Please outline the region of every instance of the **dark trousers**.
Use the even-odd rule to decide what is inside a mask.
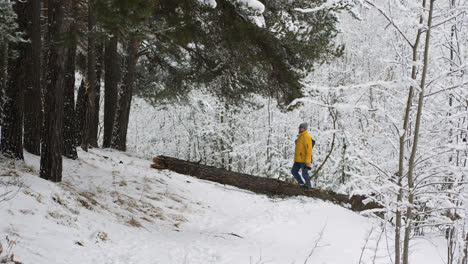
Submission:
[[[308,171],[305,166],[305,163],[294,162],[293,166],[291,170],[292,175],[294,176],[298,183],[302,185],[308,180],[309,176]],[[310,180],[307,185],[308,185],[309,188],[312,188]],[[299,170],[301,170],[302,176],[299,174]]]

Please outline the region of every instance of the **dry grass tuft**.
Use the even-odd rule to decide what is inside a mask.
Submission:
[[[100,231],[96,233],[96,241],[95,241],[96,243],[100,242],[104,242],[109,240],[108,234],[107,233],[103,231]]]
[[[99,204],[94,198],[95,194],[90,192],[79,192],[78,195],[80,196],[82,196],[77,199],[80,204],[84,207],[89,210],[92,210],[94,205],[95,206],[99,205]]]
[[[52,200],[61,205],[64,206],[66,205],[64,201],[57,195],[59,194],[55,194],[52,198]]]
[[[22,262],[18,261],[17,262],[14,258],[13,248],[16,246],[16,241],[13,240],[6,236],[7,245],[5,250],[0,242],[0,263],[17,264],[23,264]]]
[[[122,187],[123,186],[127,186],[127,182],[126,181],[123,181],[115,183]]]
[[[141,219],[146,221],[150,223],[154,223],[155,222],[150,219],[146,217],[142,217]]]
[[[142,227],[141,223],[136,220],[136,219],[132,217],[128,222],[131,226],[138,227],[138,228]]]
[[[94,209],[92,207],[86,200],[82,199],[78,199],[78,201],[81,205],[82,206],[89,210],[90,210]]]

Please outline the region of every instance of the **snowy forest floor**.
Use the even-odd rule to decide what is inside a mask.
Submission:
[[[0,160],[0,181],[9,185],[1,185],[0,195],[8,191],[14,191],[10,200],[0,202],[0,240],[4,249],[3,255],[7,254],[6,235],[16,243],[11,251],[15,259],[25,264],[34,263],[120,263],[130,264],[159,263],[163,264],[202,263],[319,263],[336,264],[359,263],[390,263],[392,232],[381,232],[382,220],[370,217],[365,217],[328,202],[302,197],[287,199],[271,198],[235,188],[197,179],[167,171],[158,171],[150,168],[151,160],[115,151],[92,149],[88,153],[80,151],[78,161],[64,160],[63,182],[58,184],[39,179],[39,157],[25,153],[25,162],[14,163],[10,160]],[[445,263],[445,240],[439,236],[431,239],[414,239],[411,259],[414,264]]]

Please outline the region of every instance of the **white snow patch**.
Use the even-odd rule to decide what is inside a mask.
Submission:
[[[314,8],[305,8],[307,9],[299,8],[295,8],[294,10],[304,13],[310,13],[332,8],[341,2],[343,1],[341,0],[328,0],[328,1]]]
[[[254,0],[234,0],[250,8],[255,10],[260,13],[263,13],[265,9],[265,7],[260,1]]]

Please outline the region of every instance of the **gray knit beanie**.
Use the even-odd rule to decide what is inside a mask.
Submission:
[[[302,123],[299,125],[299,128],[302,128],[306,130],[308,129],[308,123],[306,122]]]

